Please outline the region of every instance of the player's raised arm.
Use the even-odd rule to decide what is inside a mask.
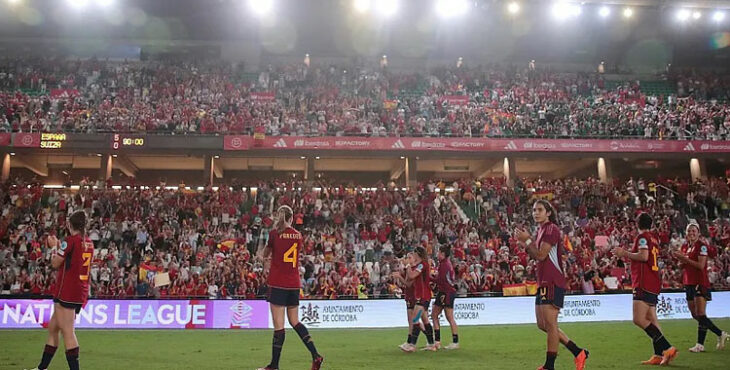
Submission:
[[[520,243],[523,245],[526,251],[530,257],[539,261],[544,261],[548,256],[552,248],[552,244],[547,241],[542,241],[539,247],[530,239],[530,235],[527,231],[520,229],[516,229],[515,235]]]
[[[56,270],[60,268],[63,263],[65,259],[67,254],[73,254],[73,246],[68,244],[65,240],[61,242],[56,251],[53,255],[51,261],[51,267]]]
[[[409,269],[407,273],[407,278],[410,280],[417,278],[421,273],[423,270],[423,264],[419,262],[413,269]]]

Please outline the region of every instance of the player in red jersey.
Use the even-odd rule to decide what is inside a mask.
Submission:
[[[407,274],[407,278],[413,281],[416,301],[412,321],[413,325],[411,338],[409,343],[405,344],[400,347],[404,352],[414,352],[421,329],[420,325],[416,325],[420,320],[423,324],[424,332],[427,338],[428,344],[423,350],[435,350],[433,338],[433,326],[429,323],[428,310],[432,296],[430,285],[430,268],[428,260],[428,256],[424,247],[417,247],[413,256],[413,265],[406,267],[410,269]]]
[[[631,252],[620,247],[614,248],[613,253],[620,258],[628,258],[631,262],[631,274],[633,289],[633,320],[634,324],[644,330],[652,340],[655,354],[648,360],[641,363],[652,365],[667,365],[678,355],[678,351],[670,344],[661,331],[656,313],[656,306],[661,288],[662,282],[658,264],[659,248],[659,242],[651,230],[653,222],[652,217],[646,213],[641,213],[637,218],[637,225],[639,232]]]
[[[413,324],[414,310],[416,304],[415,291],[413,280],[406,279],[407,272],[408,270],[404,267],[403,272],[394,272],[393,275],[398,285],[402,288],[406,305],[408,324],[408,334],[407,341],[398,347],[404,346],[411,342],[414,323]],[[403,260],[405,262],[404,266],[409,265],[413,264],[413,252],[409,252]],[[424,331],[423,325],[420,321],[419,323],[420,329]]]
[[[720,330],[706,315],[706,308],[707,302],[712,300],[709,280],[706,267],[710,250],[708,244],[700,238],[700,232],[699,225],[695,222],[691,222],[686,229],[687,242],[682,247],[681,251],[677,251],[673,254],[681,263],[684,271],[683,280],[685,288],[687,302],[693,318],[698,321],[698,337],[696,345],[688,350],[695,353],[704,352],[704,343],[708,329],[718,336],[717,349],[723,349],[729,336],[727,332]]]
[[[516,237],[525,248],[530,257],[537,260],[537,277],[539,285],[535,306],[537,324],[540,329],[547,333],[547,350],[545,364],[537,369],[553,370],[557,356],[558,344],[562,343],[574,356],[575,365],[577,370],[583,370],[590,351],[577,346],[558,326],[558,315],[563,306],[566,283],[564,274],[562,270],[562,256],[564,252],[560,230],[557,225],[557,213],[549,202],[544,200],[537,200],[533,205],[532,212],[533,220],[540,225],[534,243],[530,238],[530,234],[524,230],[516,229]]]
[[[89,290],[89,272],[94,250],[92,242],[86,236],[86,214],[82,211],[75,211],[67,222],[69,234],[52,257],[51,266],[57,270],[56,286],[53,293],[54,310],[48,325],[48,337],[41,360],[37,369],[47,369],[56,351],[59,341],[59,333],[63,336],[69,368],[75,370],[79,370],[79,346],[74,330],[75,318],[87,301]]]
[[[456,295],[456,290],[454,286],[454,270],[450,260],[451,250],[450,246],[441,246],[438,256],[439,261],[438,270],[436,281],[438,293],[436,296],[432,313],[432,319],[434,330],[435,341],[434,345],[437,350],[441,347],[440,340],[440,332],[439,315],[443,311],[448,322],[449,322],[452,334],[452,343],[444,348],[449,349],[459,349],[458,327],[453,315],[454,303]]]
[[[267,299],[270,305],[274,330],[272,348],[272,359],[269,365],[258,370],[277,370],[282,349],[285,339],[284,319],[286,315],[290,323],[312,355],[312,370],[319,370],[324,360],[317,351],[313,341],[307,329],[298,319],[299,294],[301,286],[299,267],[299,251],[303,243],[301,234],[291,226],[293,221],[293,210],[287,206],[281,206],[277,211],[277,227],[270,232],[268,242],[264,250],[264,256],[268,270],[268,279],[269,291]]]

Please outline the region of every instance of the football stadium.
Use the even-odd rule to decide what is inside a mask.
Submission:
[[[638,369],[662,366],[686,369],[727,369],[730,362],[730,173],[730,0],[0,0],[0,369],[536,369]]]

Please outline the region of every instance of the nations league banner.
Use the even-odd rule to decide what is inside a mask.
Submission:
[[[224,300],[90,300],[76,317],[76,328],[148,329],[260,329],[269,327],[269,310],[268,303],[264,301]],[[53,302],[49,300],[0,300],[0,328],[4,329],[35,328],[46,327],[53,310]]]
[[[602,140],[580,139],[503,139],[481,138],[402,138],[392,137],[388,138],[354,137],[306,137],[283,136],[279,137],[266,137],[255,145],[255,149],[300,150],[306,149],[329,150],[382,150],[405,151],[448,151],[471,152],[571,152],[580,153],[591,152],[608,153],[612,152],[659,153],[730,153],[730,141],[673,141],[651,140]],[[224,150],[248,150],[253,148],[254,138],[246,135],[225,135],[224,140]]]
[[[91,300],[76,318],[77,328],[120,329],[273,329],[267,301],[258,300]],[[299,320],[310,328],[382,328],[407,326],[406,307],[404,300],[313,300],[301,301],[299,308]],[[535,323],[534,308],[535,297],[497,297],[491,298],[457,298],[455,302],[454,315],[459,325],[523,324]],[[628,294],[607,294],[603,295],[567,295],[558,320],[564,322],[632,321],[632,296]],[[54,305],[50,300],[0,300],[0,329],[29,329],[46,327]],[[691,315],[683,293],[665,293],[660,295],[657,310],[658,319],[690,319]],[[730,317],[730,292],[713,292],[713,301],[707,305],[708,317]],[[441,324],[447,325],[442,313],[440,320]]]

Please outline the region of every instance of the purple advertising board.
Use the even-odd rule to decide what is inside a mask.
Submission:
[[[90,300],[76,317],[76,328],[117,329],[269,329],[269,310],[267,301],[247,300]],[[52,300],[0,299],[0,329],[29,329],[46,327],[53,310]]]

